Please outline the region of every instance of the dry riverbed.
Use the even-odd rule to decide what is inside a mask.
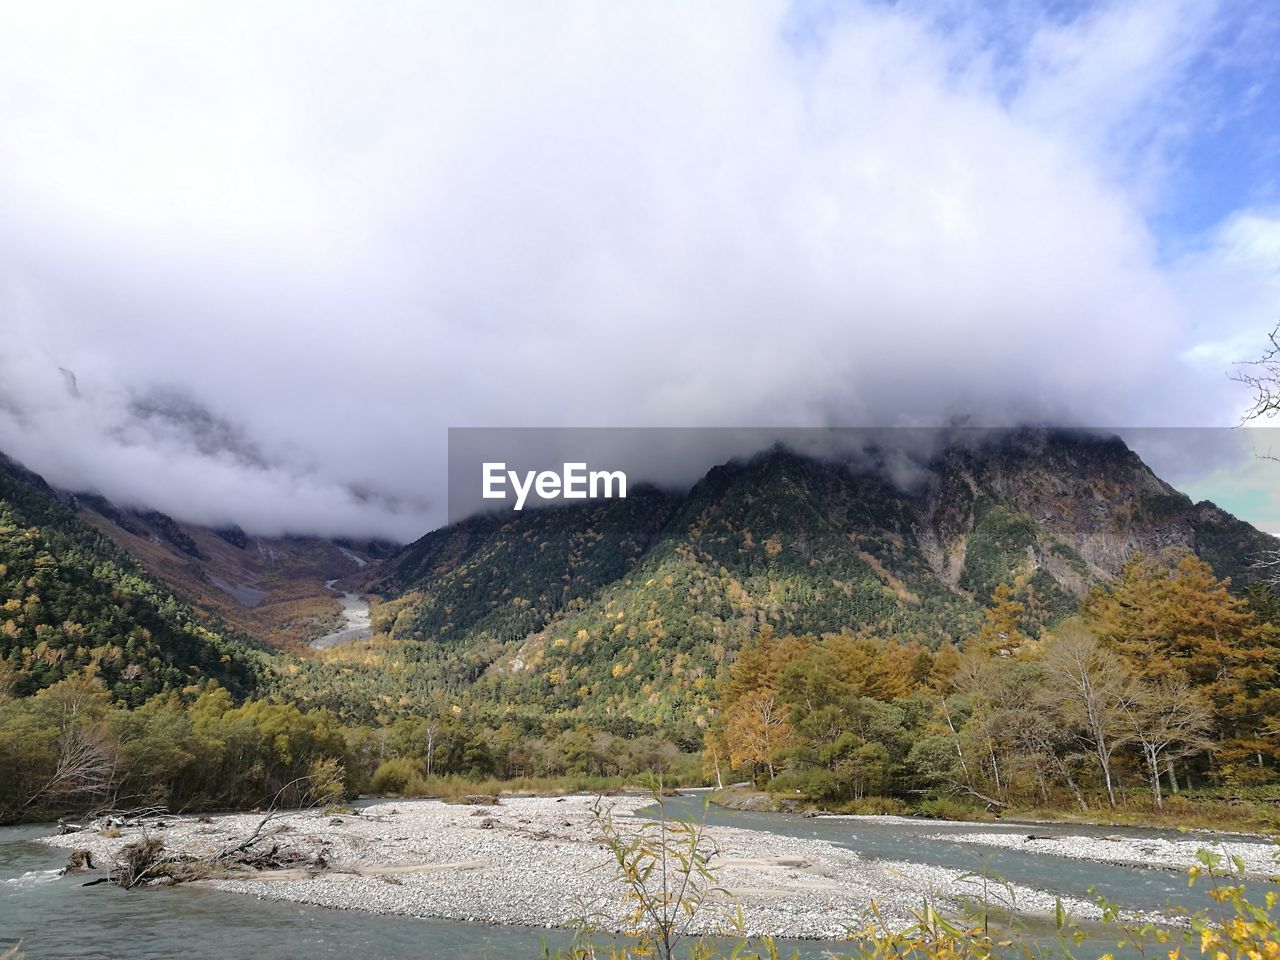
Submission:
[[[559,798],[503,798],[499,804],[483,807],[447,804],[431,800],[384,802],[363,808],[358,814],[326,815],[314,810],[280,814],[267,823],[260,844],[299,852],[309,860],[321,859],[325,868],[258,873],[247,879],[204,881],[227,891],[336,908],[444,919],[541,926],[573,926],[578,918],[590,915],[598,928],[617,931],[624,927],[624,891],[591,809],[595,798],[578,796]],[[860,925],[874,901],[885,920],[904,927],[926,899],[942,907],[979,892],[959,871],[915,863],[865,859],[853,851],[820,840],[784,837],[762,831],[716,826],[707,831],[718,850],[712,861],[720,888],[702,923],[711,932],[732,904],[741,905],[748,933],[794,938],[837,939]],[[167,850],[204,856],[250,837],[262,816],[241,814],[216,817],[210,823],[179,817],[145,833],[161,838]],[[98,864],[108,864],[123,846],[142,838],[144,830],[130,826],[114,837],[88,831],[46,838],[45,843],[73,850],[89,849]],[[616,826],[626,834],[645,822],[633,813],[650,802],[644,798],[609,798]],[[1016,886],[1011,890],[1019,912],[1049,914],[1055,909],[1054,895]],[[1076,920],[1096,919],[1097,908],[1080,900],[1063,903]]]

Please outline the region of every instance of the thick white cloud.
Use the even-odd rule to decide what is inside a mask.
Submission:
[[[0,448],[59,482],[205,521],[234,519],[253,529],[415,535],[443,517],[444,428],[468,425],[864,424],[1053,421],[1102,425],[1224,423],[1243,404],[1203,346],[1259,331],[1253,298],[1224,310],[1207,295],[1242,263],[1231,241],[1186,261],[1163,262],[1145,216],[1164,148],[1192,118],[1178,110],[1196,52],[1214,36],[1215,3],[1184,2],[1176,18],[1152,0],[1115,5],[1069,23],[1021,21],[1017,57],[996,60],[985,37],[939,26],[921,7],[854,6],[816,27],[783,3],[682,5],[268,4],[36,4],[0,9]],[[75,371],[77,396],[57,368]]]

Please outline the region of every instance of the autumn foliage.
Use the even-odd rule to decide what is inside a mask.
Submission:
[[[723,783],[727,766],[774,790],[799,792],[820,803],[856,803],[871,795],[910,799],[955,796],[995,809],[1014,804],[1115,804],[1126,787],[1144,788],[1154,806],[1191,787],[1270,782],[1276,775],[1280,696],[1277,692],[1280,635],[1254,590],[1253,601],[1233,595],[1204,562],[1188,555],[1170,568],[1138,556],[1112,585],[1094,588],[1080,600],[1078,615],[1040,632],[1029,627],[1025,604],[1003,583],[995,589],[983,623],[959,648],[946,643],[936,648],[852,633],[775,636],[766,628],[744,649],[723,680],[719,717],[708,737],[707,755]]]

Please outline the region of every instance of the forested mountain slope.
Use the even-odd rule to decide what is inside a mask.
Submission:
[[[715,468],[684,496],[643,489],[628,499],[473,519],[432,533],[387,559],[373,587],[387,599],[376,611],[375,626],[388,636],[363,653],[361,676],[376,684],[376,663],[394,662],[398,683],[429,674],[432,684],[546,711],[587,711],[662,723],[700,716],[708,701],[708,686],[736,649],[766,626],[775,633],[851,632],[935,647],[976,633],[999,585],[1025,606],[1025,628],[1032,633],[1074,611],[1078,599],[1091,585],[1111,579],[1138,552],[1170,565],[1193,553],[1242,587],[1251,579],[1250,560],[1277,541],[1207,503],[1194,503],[1158,478],[1120,440],[1075,432],[1029,430],[944,448],[908,483],[893,480],[883,462],[833,463],[777,449]]]
[[[259,684],[263,661],[244,639],[201,624],[192,609],[150,578],[136,560],[78,517],[40,478],[0,455],[0,668],[17,695],[30,694],[90,666],[116,700],[135,705],[158,691],[181,688],[202,679],[215,679],[235,693],[249,692]]]

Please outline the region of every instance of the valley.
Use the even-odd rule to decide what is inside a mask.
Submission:
[[[746,781],[776,814],[671,805],[714,826],[726,883],[752,931],[819,939],[835,937],[844,916],[874,893],[901,925],[921,896],[953,910],[969,863],[997,863],[1026,911],[1043,913],[1060,900],[1085,924],[1101,916],[1082,891],[1102,877],[1137,917],[1163,905],[1132,891],[1182,882],[1157,868],[1185,868],[1190,851],[1152,832],[1107,842],[1119,827],[1054,827],[1059,842],[1028,847],[1019,815],[1274,831],[1280,691],[1280,601],[1251,563],[1278,542],[1215,507],[1178,494],[1118,440],[1065,431],[1020,431],[984,444],[961,443],[938,451],[921,481],[904,487],[874,462],[842,463],[775,449],[716,467],[686,492],[636,485],[624,498],[473,517],[402,547],[216,530],[54,489],[12,462],[0,470],[3,613],[0,622],[0,816],[18,822],[149,803],[184,812],[162,843],[184,857],[206,836],[250,820],[193,821],[195,811],[268,808],[273,845],[340,868],[218,880],[219,888],[318,905],[463,921],[566,926],[563,908],[600,852],[583,797],[640,786],[656,775],[670,788]],[[113,829],[60,841],[114,862],[134,834]],[[605,929],[620,929],[617,889],[591,884]],[[618,806],[618,824],[644,833],[634,797]],[[549,900],[544,873],[568,886]],[[1249,848],[1253,875],[1268,866]]]
[[[1280,960],[1280,2],[1260,0],[779,0],[762,3],[98,3],[4,3],[0,44],[0,960],[283,958],[302,960]]]
[[[64,493],[61,497],[78,516],[138,560],[152,576],[209,618],[254,638],[270,649],[302,650],[315,638],[346,622],[329,582],[357,582],[368,568],[393,549],[390,543],[335,541],[313,536],[267,537],[247,534],[235,526],[213,528],[179,521],[153,511],[122,508],[97,495]]]

